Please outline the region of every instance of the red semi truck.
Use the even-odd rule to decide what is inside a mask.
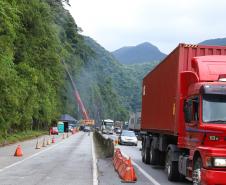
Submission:
[[[226,185],[226,47],[222,46],[213,46],[195,45],[179,44],[179,46],[173,51],[153,70],[143,79],[142,102],[141,122],[142,140],[142,162],[154,165],[164,165],[169,180],[176,181],[181,178],[185,178],[193,182],[194,185]]]

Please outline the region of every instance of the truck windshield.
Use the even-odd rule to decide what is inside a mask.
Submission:
[[[226,123],[226,95],[207,94],[206,94],[204,95],[203,96],[203,122],[210,123]]]
[[[113,123],[111,122],[105,122],[104,125],[109,127],[113,126]]]

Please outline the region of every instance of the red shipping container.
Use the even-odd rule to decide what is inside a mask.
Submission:
[[[192,68],[192,58],[197,56],[216,55],[226,55],[226,47],[222,46],[213,46],[197,45],[179,44],[179,46],[173,51],[154,69],[143,79],[142,105],[141,120],[141,130],[167,134],[174,135],[178,135],[180,122],[181,118],[181,114],[180,114],[182,107],[180,104],[181,92],[181,84],[180,73],[187,71],[194,71],[194,68]],[[205,77],[201,76],[200,80]]]

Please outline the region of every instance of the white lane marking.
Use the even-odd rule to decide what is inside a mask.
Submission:
[[[92,142],[91,140],[92,144],[92,151],[93,165],[93,185],[98,185],[98,181],[97,170],[97,163],[95,151],[94,145],[93,134],[92,132],[92,138],[91,136],[92,140],[91,138]]]
[[[27,160],[31,159],[39,155],[40,155],[40,154],[52,149],[60,144],[64,143],[66,140],[61,140],[60,142],[46,149],[32,155],[24,159],[12,164],[1,169],[0,168],[0,172],[6,171],[5,170],[20,164]]]
[[[133,161],[132,160],[132,164],[137,167],[140,172],[150,181],[155,185],[160,185],[157,181],[144,170],[136,163]]]
[[[131,159],[132,164],[137,167],[137,168],[149,181],[155,185],[162,185],[159,183],[150,175],[136,163],[132,160]],[[125,153],[121,151],[121,152],[125,157],[129,158],[129,156],[125,154]]]

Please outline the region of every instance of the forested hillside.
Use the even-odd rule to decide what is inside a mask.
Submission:
[[[84,37],[80,34],[81,29],[76,24],[69,12],[64,8],[63,3],[69,3],[68,1],[58,0],[0,0],[0,95],[1,99],[0,104],[0,132],[3,137],[9,134],[25,130],[46,128],[57,120],[62,113],[72,114],[76,118],[81,118],[77,104],[74,99],[72,87],[66,75],[62,61],[65,62],[77,84],[81,96],[86,106],[91,118],[98,120],[106,118],[126,121],[128,118],[128,112],[132,110],[140,109],[141,93],[141,80],[146,72],[155,66],[155,63],[132,66],[126,66],[118,63],[112,55],[90,38]]]
[[[88,54],[89,50],[83,44],[82,37],[78,35],[78,28],[70,16],[68,12],[64,10],[60,1],[46,0],[47,1],[28,0],[12,0],[8,1],[4,0],[0,0],[0,87],[1,85],[0,94],[1,98],[0,107],[1,112],[0,119],[0,129],[3,134],[34,128],[39,128],[47,127],[52,121],[56,119],[63,110],[63,106],[64,102],[62,98],[65,90],[64,85],[65,74],[61,62],[64,59],[69,62],[74,56],[80,60]],[[77,62],[72,65],[80,66],[82,65]]]
[[[8,1],[4,0],[0,0],[0,87],[1,85],[0,94],[1,98],[0,107],[1,112],[0,117],[0,130],[3,135],[10,133],[33,128],[46,128],[55,120],[57,120],[61,113],[68,113],[77,116],[77,106],[74,101],[72,94],[71,86],[64,71],[61,61],[65,61],[74,77],[77,78],[82,67],[85,65],[89,58],[95,57],[95,52],[85,45],[83,37],[79,33],[79,29],[68,11],[64,9],[61,0],[12,0]],[[111,91],[111,87],[109,87],[106,94]]]
[[[102,47],[92,39],[88,37],[85,38],[87,44],[92,50],[96,52],[96,56],[90,60],[84,69],[83,74],[81,78],[80,83],[87,87],[88,86],[83,84],[89,84],[94,81],[98,82],[100,90],[108,87],[108,85],[112,86],[116,97],[118,101],[111,98],[106,94],[102,94],[102,97],[108,96],[105,100],[107,103],[109,100],[109,107],[115,107],[114,103],[120,102],[127,111],[127,118],[128,116],[128,111],[140,111],[141,107],[141,94],[142,80],[145,75],[160,62],[158,61],[154,62],[150,62],[142,64],[126,65],[121,64],[115,59],[113,55]],[[121,119],[125,118],[125,112],[120,108],[118,109],[113,109],[113,113],[111,113],[107,116],[115,115],[113,114],[119,114]],[[89,92],[89,90],[87,89],[82,92]],[[83,80],[87,78],[89,80]],[[90,109],[94,111],[94,108]],[[83,99],[89,98],[88,97]]]

